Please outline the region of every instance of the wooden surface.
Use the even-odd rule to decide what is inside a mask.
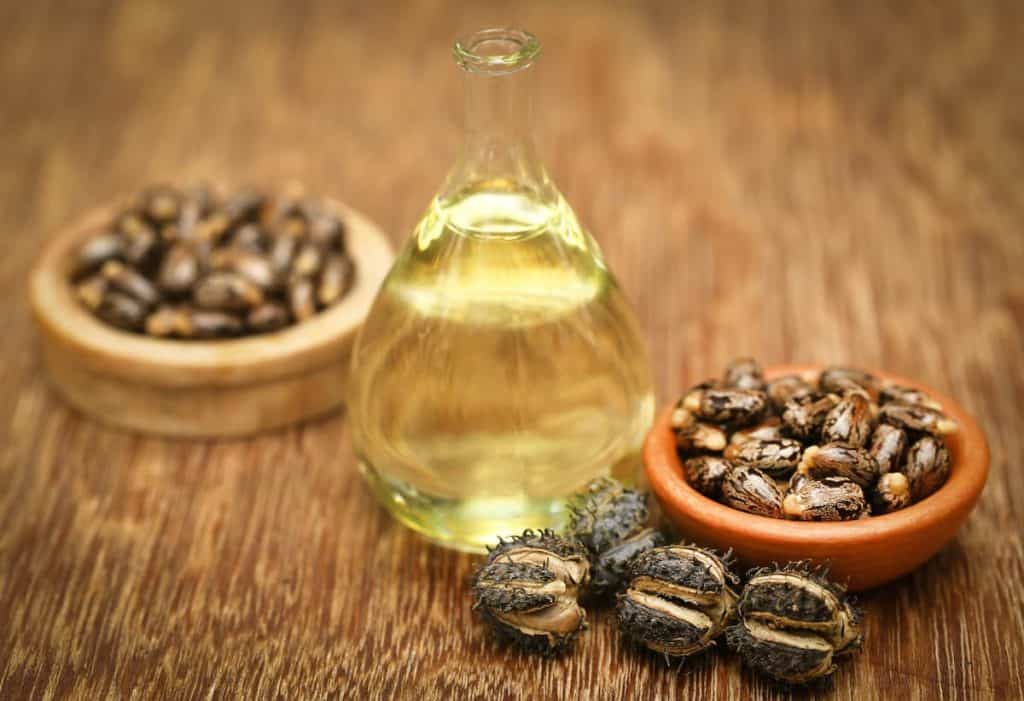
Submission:
[[[1024,695],[1024,437],[1024,187],[1024,6],[1019,2],[724,2],[488,4],[292,2],[7,2],[0,4],[0,231],[5,247],[0,269],[0,698],[441,698],[783,698],[724,654],[711,653],[678,670],[624,647],[603,611],[569,657],[547,662],[507,653],[489,641],[468,610],[466,584],[474,559],[425,545],[372,504],[354,468],[344,415],[252,440],[194,443],[139,438],[97,425],[64,406],[44,383],[26,296],[27,270],[50,232],[99,201],[154,180],[192,176],[300,179],[363,210],[400,241],[412,227],[453,155],[461,85],[448,53],[452,36],[488,23],[518,22],[538,33],[547,50],[538,67],[542,151],[557,182],[594,233],[640,314],[662,401],[739,353],[755,352],[764,362],[846,360],[915,377],[961,400],[987,430],[994,456],[989,486],[958,539],[915,575],[866,596],[866,650],[839,671],[829,698],[1014,699]]]

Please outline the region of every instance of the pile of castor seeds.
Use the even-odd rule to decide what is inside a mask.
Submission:
[[[723,378],[706,381],[690,389],[678,402],[670,421],[687,481],[701,493],[733,508],[766,517],[821,521],[851,520],[895,511],[929,496],[943,485],[950,473],[950,453],[944,437],[958,430],[955,422],[943,415],[941,406],[919,390],[881,381],[866,371],[834,366],[814,375],[788,375],[767,381],[759,364],[752,358],[739,358],[728,365]]]
[[[166,186],[150,187],[114,217],[107,227],[78,247],[70,274],[77,300],[98,318],[117,328],[156,337],[184,339],[214,339],[266,333],[298,323],[341,301],[354,283],[355,265],[347,251],[345,224],[336,212],[316,199],[286,196],[274,198],[263,192],[243,189],[220,200],[205,184],[182,189]]]

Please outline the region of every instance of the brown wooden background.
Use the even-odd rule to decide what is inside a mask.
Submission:
[[[993,473],[980,505],[955,542],[915,575],[867,596],[867,649],[837,674],[831,696],[840,699],[1016,699],[1024,695],[1024,437],[1024,6],[1019,2],[727,2],[474,4],[298,2],[6,2],[0,5],[0,452],[0,698],[780,698],[723,654],[710,654],[678,671],[624,648],[604,612],[568,658],[547,662],[504,653],[473,624],[465,584],[474,560],[431,547],[397,526],[371,502],[354,470],[344,415],[253,440],[195,443],[146,439],[104,428],[67,409],[45,386],[25,297],[26,273],[47,234],[96,202],[152,181],[195,176],[262,182],[294,177],[359,206],[401,242],[438,184],[456,146],[461,86],[448,52],[453,35],[482,25],[517,22],[538,32],[547,49],[539,68],[541,145],[555,178],[597,238],[640,314],[662,401],[739,353],[753,352],[765,361],[846,361],[914,376],[961,399],[986,427],[992,448]]]

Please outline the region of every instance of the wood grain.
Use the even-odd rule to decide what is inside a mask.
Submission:
[[[44,384],[26,296],[27,271],[50,233],[96,203],[156,179],[295,178],[359,207],[399,239],[417,219],[454,153],[461,85],[448,53],[452,36],[485,24],[512,23],[530,27],[546,45],[538,76],[542,152],[557,182],[594,233],[640,314],[662,400],[741,353],[755,353],[766,363],[847,361],[914,377],[960,400],[987,430],[993,457],[989,486],[957,540],[916,574],[865,596],[868,643],[837,675],[829,699],[1011,699],[1024,697],[1024,487],[1021,480],[1024,370],[1024,6],[1019,2],[722,2],[449,4],[424,0],[401,3],[129,1],[40,2],[0,3],[0,233],[6,246],[0,265],[0,699],[279,698],[697,698],[774,699],[788,696],[751,677],[729,656],[714,652],[677,670],[622,645],[606,611],[593,611],[590,629],[570,656],[548,662],[506,653],[474,625],[465,590],[474,559],[433,548],[391,522],[370,500],[355,470],[344,415],[251,440],[188,443],[136,437],[88,421],[59,401]]]

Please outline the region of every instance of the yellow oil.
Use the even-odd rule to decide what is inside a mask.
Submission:
[[[460,549],[480,550],[500,535],[560,524],[566,498],[596,476],[612,474],[630,481],[638,472],[642,439],[652,419],[654,407],[647,359],[628,305],[603,262],[596,244],[580,227],[571,209],[558,194],[547,202],[507,181],[489,181],[466,188],[449,198],[435,200],[398,257],[371,310],[355,350],[348,407],[360,467],[379,499],[399,520],[432,539]]]

